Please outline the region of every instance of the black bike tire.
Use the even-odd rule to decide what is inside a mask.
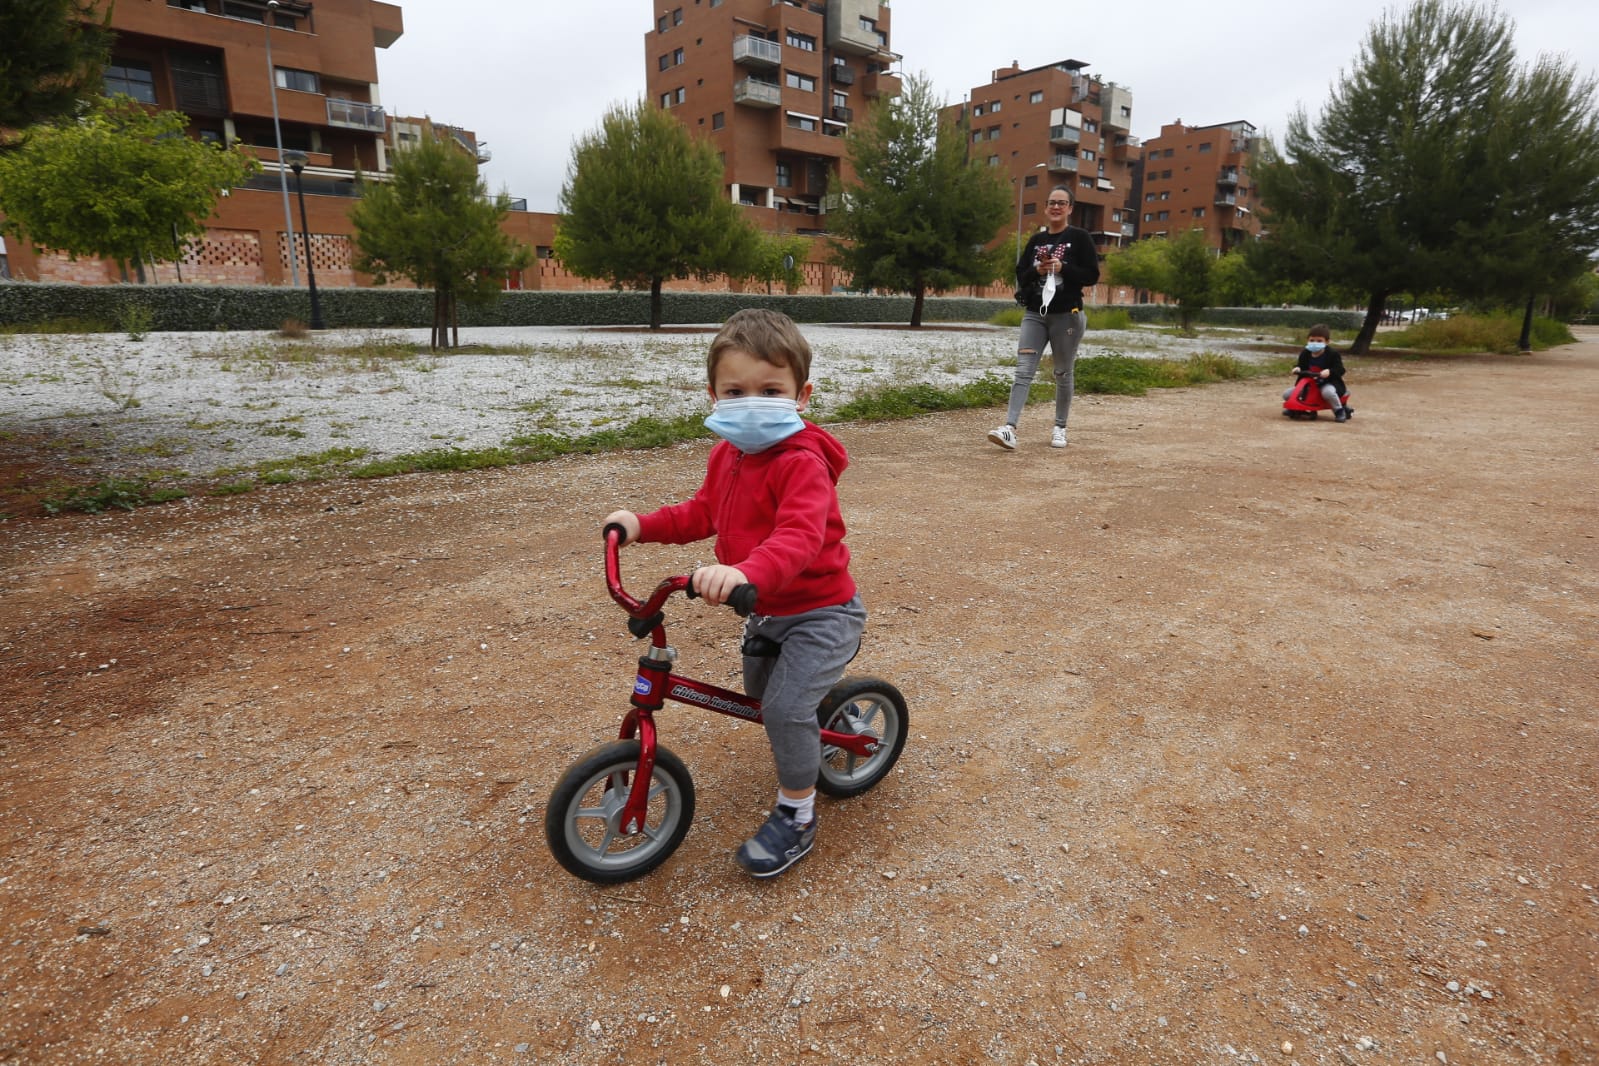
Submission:
[[[545,827],[548,846],[559,863],[573,875],[598,884],[613,884],[636,879],[655,869],[674,852],[686,836],[694,815],[695,800],[692,780],[684,763],[666,748],[657,745],[653,781],[658,782],[666,798],[666,811],[655,838],[613,855],[606,841],[596,848],[583,837],[579,814],[584,798],[610,778],[621,776],[630,789],[639,757],[640,744],[637,739],[612,741],[595,747],[573,764],[560,778],[551,793],[546,810]],[[609,800],[618,808],[625,795]],[[591,821],[604,821],[593,815]]]
[[[885,728],[875,731],[884,744],[877,753],[860,762],[852,762],[852,757],[838,750],[824,748],[822,765],[818,775],[817,788],[829,796],[845,798],[861,794],[873,787],[890,771],[902,752],[908,736],[909,716],[905,699],[898,689],[888,682],[872,677],[845,678],[832,688],[819,706],[817,712],[819,725],[824,728],[837,728],[830,724],[850,707],[866,701],[881,714]]]

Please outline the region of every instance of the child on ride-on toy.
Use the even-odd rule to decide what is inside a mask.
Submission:
[[[1350,413],[1343,401],[1348,392],[1343,379],[1345,370],[1341,354],[1330,346],[1330,329],[1325,325],[1317,324],[1310,328],[1306,345],[1299,354],[1294,370],[1295,384],[1284,391],[1283,400],[1287,402],[1300,387],[1301,380],[1308,377],[1316,379],[1322,399],[1333,412],[1336,423],[1348,422]]]
[[[817,707],[857,652],[867,616],[850,571],[835,483],[849,461],[844,447],[831,435],[800,417],[811,395],[811,348],[790,318],[778,312],[748,308],[734,314],[712,341],[707,359],[708,391],[715,406],[705,425],[723,438],[710,452],[705,480],[691,499],[641,516],[622,509],[608,516],[632,541],[686,544],[714,535],[716,564],[695,570],[692,589],[712,604],[723,604],[736,587],[751,582],[758,589],[755,611],[746,623],[743,666],[745,692],[759,698],[780,784],[775,806],[764,826],[737,850],[736,861],[753,876],[771,878],[811,852],[816,836],[815,787],[822,759]]]

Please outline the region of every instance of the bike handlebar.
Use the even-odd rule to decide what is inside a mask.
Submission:
[[[626,540],[626,530],[620,523],[608,523],[602,530],[605,546],[605,573],[608,592],[614,600],[636,619],[652,619],[657,615],[665,601],[672,593],[682,591],[689,598],[699,598],[692,584],[692,575],[679,575],[663,579],[647,601],[641,601],[627,592],[622,583],[620,568],[620,548]],[[736,587],[726,600],[726,605],[741,617],[746,617],[753,613],[757,597],[756,585],[746,583]]]

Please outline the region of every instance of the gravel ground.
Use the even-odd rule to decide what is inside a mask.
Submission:
[[[665,332],[532,327],[461,330],[462,345],[487,346],[494,354],[395,355],[397,345],[427,343],[427,330],[330,330],[300,342],[264,332],[153,333],[136,342],[123,335],[0,335],[0,423],[6,430],[45,434],[121,473],[180,471],[191,476],[335,448],[359,448],[372,460],[437,448],[485,449],[530,432],[581,434],[650,415],[670,417],[704,410],[704,350],[714,326]],[[1011,376],[1017,331],[985,326],[904,329],[805,326],[814,350],[818,410],[880,385],[918,382],[953,385],[992,375]],[[1257,358],[1253,335],[1224,333],[1192,341],[1151,330],[1095,333],[1081,354],[1185,355],[1208,349]]]
[[[910,701],[910,742],[892,774],[864,796],[824,803],[817,852],[776,881],[752,881],[730,859],[772,798],[770,758],[760,727],[675,707],[660,716],[663,742],[691,767],[699,804],[684,845],[650,877],[605,888],[569,877],[549,854],[541,825],[554,781],[589,746],[616,736],[640,652],[602,588],[597,523],[610,509],[682,499],[702,478],[707,442],[488,470],[286,485],[135,510],[0,522],[0,1064],[158,1066],[679,1066],[1144,1066],[1582,1066],[1599,1061],[1599,840],[1595,432],[1599,420],[1599,334],[1537,356],[1361,360],[1350,376],[1360,416],[1348,424],[1283,420],[1276,381],[1081,399],[1067,450],[1048,447],[1044,404],[1027,411],[1017,452],[987,444],[993,409],[836,427],[853,460],[839,486],[855,571],[872,618],[855,672],[893,680]],[[667,607],[683,673],[732,681],[739,629],[729,613],[674,598]],[[706,546],[642,545],[628,550],[625,576],[635,592],[706,557]],[[384,379],[336,373],[327,392]]]

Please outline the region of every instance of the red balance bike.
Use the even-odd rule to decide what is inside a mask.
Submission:
[[[677,756],[658,743],[655,714],[669,700],[751,722],[762,722],[760,701],[738,692],[672,672],[677,652],[667,644],[663,604],[676,591],[694,599],[690,575],[668,577],[642,602],[628,593],[622,585],[619,556],[624,530],[614,523],[605,527],[605,577],[610,596],[629,614],[628,629],[637,638],[650,637],[650,648],[640,657],[629,710],[621,722],[619,739],[593,748],[562,775],[548,801],[545,822],[547,841],[554,856],[570,873],[595,883],[617,883],[641,877],[665,861],[685,839],[695,810],[695,791],[687,768]],[[903,695],[892,684],[871,677],[846,677],[831,689],[816,711],[821,730],[822,762],[816,787],[832,797],[850,797],[870,789],[888,773],[900,755],[907,739],[908,713]],[[757,594],[754,585],[743,585],[727,601],[743,617],[752,612]]]

